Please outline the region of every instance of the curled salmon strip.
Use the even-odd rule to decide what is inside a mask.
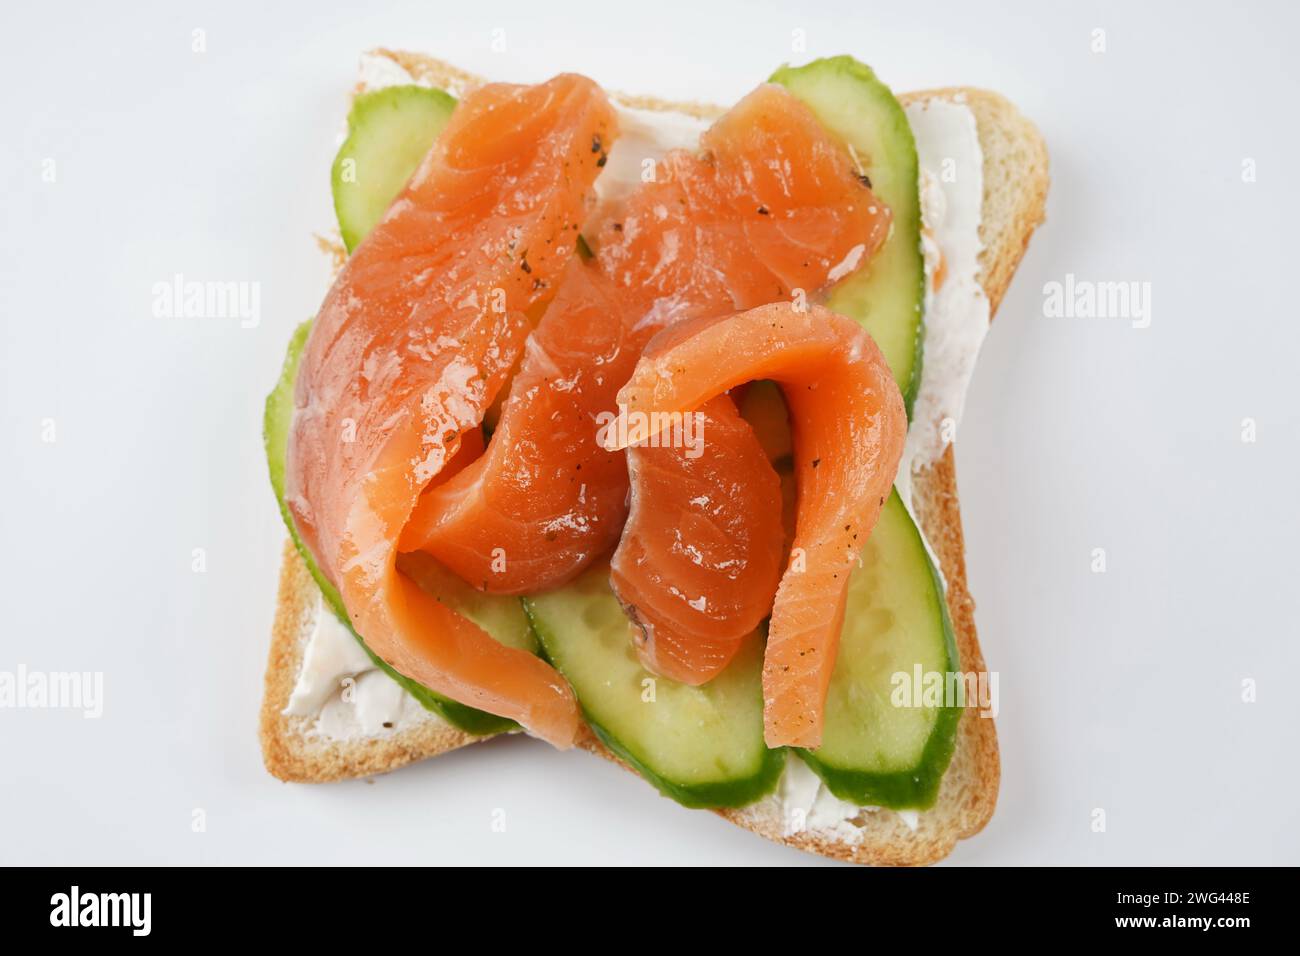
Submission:
[[[562,75],[538,86],[486,85],[467,96],[385,217],[350,257],[328,295],[312,328],[296,383],[294,416],[288,446],[286,499],[303,540],[342,596],[355,628],[373,651],[409,677],[456,701],[516,720],[530,732],[558,746],[572,745],[581,723],[571,689],[555,670],[533,655],[502,645],[475,624],[436,600],[396,569],[397,542],[423,490],[434,482],[462,446],[462,434],[476,430],[519,359],[530,327],[528,315],[552,296],[557,278],[572,255],[596,176],[618,127],[613,109],[598,86],[582,76]]]
[[[796,524],[790,557],[777,589],[771,616],[763,672],[765,739],[769,746],[818,747],[821,741],[826,695],[837,652],[849,575],[877,519],[895,478],[906,434],[907,420],[902,396],[877,345],[856,322],[816,305],[800,309],[786,302],[729,315],[685,321],[663,331],[647,348],[631,379],[619,392],[621,427],[609,431],[607,447],[621,447],[649,438],[657,415],[691,412],[712,398],[749,380],[770,379],[780,384],[790,410],[797,489]]]

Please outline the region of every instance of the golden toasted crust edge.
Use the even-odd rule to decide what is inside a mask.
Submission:
[[[915,833],[894,813],[865,814],[852,840],[817,830],[786,835],[784,821],[770,800],[719,815],[774,841],[839,860],[879,865],[924,865],[948,856],[956,842],[980,831],[994,812],[1000,776],[1000,765],[994,721],[967,713],[959,723],[957,747],[934,809],[923,812]],[[320,782],[384,772],[482,739],[465,734],[436,720],[375,740],[340,742],[311,741],[300,723],[282,715],[301,663],[303,622],[315,613],[316,588],[291,543],[285,550],[261,719],[261,739],[267,769],[282,780]],[[1046,147],[1034,126],[1000,95],[981,90],[948,88],[902,95],[903,104],[934,98],[964,102],[975,116],[985,160],[980,281],[995,313],[1036,226],[1044,220],[1048,179]],[[953,449],[950,445],[934,465],[915,474],[912,506],[940,562],[963,671],[982,671],[985,666],[973,620],[974,603],[968,591]],[[483,81],[432,57],[378,49],[421,81],[468,90]],[[720,107],[614,94],[619,102],[635,108],[679,111],[706,118],[721,114]],[[580,746],[621,764],[594,736],[587,735]]]

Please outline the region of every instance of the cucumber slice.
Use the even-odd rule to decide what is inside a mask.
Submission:
[[[850,579],[845,620],[827,701],[822,745],[815,751],[798,752],[834,795],[861,806],[873,805],[901,809],[931,807],[953,752],[960,707],[894,707],[892,677],[900,672],[911,679],[918,664],[923,674],[957,672],[958,658],[943,588],[919,533],[896,490],[889,498]]]
[[[688,807],[733,807],[750,803],[773,789],[784,765],[784,753],[764,746],[761,689],[762,643],[757,633],[723,673],[703,687],[693,687],[652,675],[641,666],[634,650],[628,620],[608,584],[609,567],[601,563],[564,588],[523,599],[546,655],[572,685],[590,726],[606,745],[666,795]],[[645,700],[652,686],[654,700]]]
[[[378,222],[414,172],[451,116],[457,101],[444,91],[412,85],[402,85],[363,94],[355,99],[348,119],[349,135],[340,148],[333,163],[331,181],[335,209],[343,240],[349,252],[353,251]]]
[[[834,288],[827,306],[858,321],[872,336],[881,349],[903,394],[909,418],[921,376],[925,279],[922,246],[917,152],[911,128],[900,104],[869,67],[846,55],[817,60],[801,67],[782,66],[770,79],[784,86],[811,108],[821,122],[849,146],[875,194],[890,207],[893,216],[892,233],[868,264]]]
[[[516,722],[452,701],[399,673],[374,653],[354,630],[340,594],[325,577],[297,533],[296,526],[284,499],[284,474],[289,428],[293,411],[293,389],[301,356],[312,322],[303,322],[292,335],[279,379],[266,401],[263,426],[265,447],[273,491],[289,534],[332,611],[348,627],[376,666],[393,678],[423,706],[468,733],[488,735],[516,728]],[[421,586],[469,617],[503,643],[535,652],[539,649],[526,616],[516,599],[481,594],[433,562],[421,556],[403,556],[402,566]]]

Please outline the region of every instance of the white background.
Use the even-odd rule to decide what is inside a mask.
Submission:
[[[816,861],[659,798],[647,784],[595,758],[520,739],[487,743],[377,780],[319,787],[282,785],[263,771],[255,729],[283,535],[262,462],[260,414],[291,328],[317,310],[329,277],[311,234],[332,226],[327,178],[359,52],[379,44],[427,51],[494,78],[534,82],[562,69],[585,72],[611,88],[731,103],[785,60],[849,52],[871,63],[896,90],[972,84],[1002,91],[1041,126],[1052,154],[1049,210],[985,344],[957,446],[969,572],[984,652],[1001,677],[1002,791],[988,829],[956,848],[951,863],[1300,863],[1295,685],[1300,669],[1297,578],[1300,317],[1295,303],[1299,75],[1290,48],[1300,26],[1293,4],[1079,4],[889,3],[520,4],[284,4],[4,5],[0,18],[0,283],[2,411],[0,474],[0,669],[104,671],[103,719],[50,710],[0,710],[0,863],[414,863],[569,862],[801,864]],[[261,283],[261,324],[153,318],[151,287],[174,276]],[[1043,317],[1043,284],[1064,277],[1151,282],[1153,323]],[[806,30],[807,55],[791,54],[793,29]],[[505,29],[508,53],[490,51],[492,29]],[[1105,548],[1107,573],[1091,573],[1092,549]],[[207,573],[191,572],[192,549],[206,549]],[[193,809],[207,811],[207,833],[190,832]],[[507,832],[490,831],[492,809],[506,809]],[[1244,678],[1257,680],[1258,702],[1241,702]],[[191,52],[192,29],[206,29],[207,52]],[[1091,832],[1092,809],[1105,808],[1107,832]],[[1257,442],[1241,441],[1243,418],[1257,421]],[[1106,53],[1089,51],[1096,27],[1106,29]],[[1243,159],[1256,160],[1257,182],[1242,182]],[[42,181],[44,160],[56,160],[57,182]],[[49,417],[58,441],[40,440]]]

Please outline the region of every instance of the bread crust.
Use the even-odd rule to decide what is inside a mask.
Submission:
[[[920,814],[915,832],[895,812],[862,813],[847,830],[808,830],[788,834],[777,802],[770,798],[742,808],[717,811],[720,816],[773,841],[846,862],[880,865],[924,865],[946,858],[958,841],[977,834],[993,815],[1001,776],[995,722],[968,709],[959,720],[955,752],[934,807]],[[377,738],[339,742],[313,738],[308,721],[283,715],[300,667],[306,638],[319,603],[315,585],[292,544],[286,544],[259,730],[267,770],[287,782],[322,782],[385,772],[483,739],[455,729],[433,715],[414,726]],[[1044,221],[1049,178],[1046,146],[1036,128],[999,94],[976,89],[946,88],[901,95],[903,105],[936,98],[966,104],[974,115],[985,161],[979,280],[989,300],[991,316],[996,311],[1036,227]],[[974,601],[969,593],[953,446],[949,445],[937,461],[913,474],[913,510],[938,559],[943,575],[962,671],[983,672],[985,664],[974,622]],[[434,58],[400,51],[378,50],[421,81],[465,91],[483,81]],[[635,108],[679,111],[706,118],[721,115],[723,108],[696,103],[673,103],[653,98],[612,94],[619,103]],[[588,731],[578,745],[617,763],[622,763]]]

